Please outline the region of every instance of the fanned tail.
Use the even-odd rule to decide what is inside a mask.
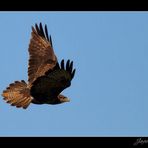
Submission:
[[[32,97],[30,95],[30,91],[28,87],[27,89],[27,84],[23,79],[20,83],[20,81],[15,81],[15,82],[10,84],[9,87],[5,88],[7,89],[3,91],[2,96],[3,96],[5,101],[8,103],[9,103],[13,106],[17,106],[15,107],[26,109],[28,107],[32,100]]]

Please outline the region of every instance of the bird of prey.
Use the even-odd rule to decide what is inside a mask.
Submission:
[[[48,33],[47,27],[45,24],[44,29],[41,22],[38,26],[38,24],[35,24],[34,28],[32,25],[32,29],[30,42],[28,50],[29,52],[29,56],[28,77],[28,83],[27,83],[23,80],[12,83],[3,91],[2,95],[7,103],[9,103],[13,106],[20,108],[26,109],[31,103],[38,104],[58,104],[71,101],[67,98],[67,97],[61,94],[63,90],[71,85],[71,81],[73,78],[75,74],[75,69],[73,69],[73,61],[68,60],[65,64],[64,59],[59,63],[53,49],[52,41],[51,36],[49,38]]]

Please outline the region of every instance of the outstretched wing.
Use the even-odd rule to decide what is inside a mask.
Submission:
[[[52,70],[48,70],[45,74],[45,76],[42,76],[36,79],[33,84],[30,92],[31,94],[36,100],[41,101],[48,101],[45,99],[53,98],[59,95],[63,90],[71,85],[71,80],[73,79],[75,72],[75,68],[73,71],[73,62],[70,62],[70,60],[67,61],[66,66],[64,66],[64,59],[63,61],[62,59],[60,67],[58,63],[56,65]],[[41,99],[45,98],[44,99],[44,100]]]
[[[57,63],[57,59],[54,53],[54,50],[53,50],[51,37],[51,35],[49,39],[47,27],[45,24],[45,29],[44,31],[41,22],[40,25],[35,24],[35,28],[33,27],[32,26],[32,31],[31,35],[32,35],[29,46],[29,54],[30,56],[29,61],[28,74],[28,78],[29,84],[31,84],[39,77],[45,74],[46,71],[53,68],[56,64]]]

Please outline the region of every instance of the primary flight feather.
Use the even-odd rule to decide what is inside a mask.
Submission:
[[[28,52],[29,50],[29,56],[28,77],[28,83],[27,83],[23,80],[19,81],[15,81],[15,82],[11,84],[3,91],[2,95],[6,101],[6,102],[12,104],[10,105],[22,108],[21,107],[25,109],[31,104],[29,103],[40,104],[58,104],[66,102],[70,101],[69,100],[68,98],[61,94],[60,94],[63,90],[71,85],[71,81],[73,78],[75,74],[75,69],[73,69],[73,61],[68,60],[65,65],[64,59],[59,63],[53,49],[51,35],[49,38],[48,33],[47,27],[45,24],[44,30],[42,24],[40,23],[39,25],[35,24],[35,27],[32,27],[31,37]]]

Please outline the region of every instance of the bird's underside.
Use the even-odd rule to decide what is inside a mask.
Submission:
[[[46,24],[45,27],[44,31],[41,22],[39,26],[36,24],[32,29],[31,37],[28,51],[29,51],[30,58],[29,56],[28,78],[28,82],[27,84],[24,80],[20,81],[15,81],[15,82],[11,84],[3,91],[2,95],[7,103],[10,103],[12,106],[21,107],[25,109],[29,106],[30,103],[39,104],[57,104],[62,103],[68,101],[67,97],[64,96],[60,94],[63,90],[71,85],[71,80],[73,79],[75,72],[75,68],[73,71],[73,62],[67,61],[65,65],[63,59],[60,64],[58,62],[53,49],[51,37],[51,35],[49,39],[48,34],[47,28]]]

